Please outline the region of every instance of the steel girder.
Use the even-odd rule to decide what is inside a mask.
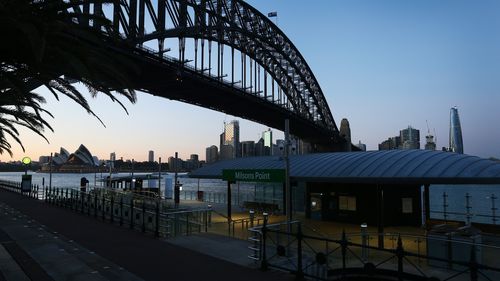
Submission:
[[[329,107],[317,80],[305,60],[297,49],[284,33],[269,19],[250,5],[241,0],[160,0],[155,4],[150,0],[111,0],[113,5],[111,18],[107,16],[113,23],[115,31],[121,33],[123,38],[140,48],[145,42],[154,40],[158,41],[158,55],[164,57],[164,42],[165,38],[179,38],[179,65],[184,65],[184,50],[185,38],[192,38],[202,41],[202,47],[205,40],[209,40],[210,47],[213,42],[231,47],[233,54],[235,49],[252,59],[267,72],[283,91],[291,106],[280,104],[293,114],[308,120],[318,126],[337,135],[338,131]],[[74,11],[86,13],[94,13],[106,16],[99,1],[94,1],[92,12],[90,8],[91,1],[82,3],[75,0],[70,0],[80,5],[75,7]],[[146,31],[146,16],[152,24],[155,30]],[[221,78],[225,75],[222,70],[219,76],[221,82],[226,82]],[[263,96],[266,102],[278,102]],[[236,87],[233,76],[231,86]],[[199,73],[206,75],[202,68]],[[221,55],[219,48],[217,55]]]

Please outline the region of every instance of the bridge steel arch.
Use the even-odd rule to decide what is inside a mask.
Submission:
[[[209,108],[245,118],[282,130],[285,118],[290,119],[291,133],[298,137],[315,145],[317,151],[342,150],[349,144],[340,136],[328,104],[316,78],[306,61],[291,41],[270,19],[242,0],[127,0],[111,0],[111,6],[103,6],[102,1],[79,2],[72,0],[75,4],[71,9],[76,13],[96,14],[107,17],[113,24],[113,29],[130,48],[123,48],[134,57],[143,70],[141,77],[136,77],[138,89],[152,94]],[[177,38],[177,46],[166,46],[166,41]],[[191,47],[195,52],[188,52],[186,39],[193,40]],[[166,55],[176,48],[177,57]],[[87,20],[79,24],[93,25],[92,21]],[[242,60],[235,64],[238,52]],[[213,44],[217,45],[214,52]]]

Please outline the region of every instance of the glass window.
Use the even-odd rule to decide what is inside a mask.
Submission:
[[[413,213],[412,200],[412,198],[402,198],[402,213],[408,214]]]
[[[339,196],[339,210],[356,211],[356,197],[354,196]]]

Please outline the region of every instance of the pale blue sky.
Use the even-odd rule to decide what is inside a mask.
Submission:
[[[329,0],[302,1],[296,0],[255,0],[248,2],[265,14],[272,11],[278,11],[277,23],[304,56],[319,82],[328,101],[337,124],[344,118],[349,118],[354,144],[361,140],[370,150],[377,149],[377,144],[409,125],[421,130],[421,145],[424,145],[427,119],[431,129],[436,131],[438,148],[448,144],[449,107],[458,106],[463,129],[465,153],[485,157],[493,156],[500,158],[500,7],[500,1],[430,0],[409,1],[391,0],[384,1],[362,0],[333,1]],[[27,149],[25,154],[15,145],[13,161],[27,155],[36,158],[40,155],[56,151],[62,146],[72,152],[82,143],[100,158],[108,158],[110,152],[116,152],[118,157],[145,160],[150,149],[155,151],[155,158],[161,156],[164,161],[176,151],[184,158],[195,152],[204,160],[206,147],[218,143],[224,120],[229,121],[235,117],[138,92],[138,103],[134,105],[126,104],[130,114],[126,115],[118,106],[101,97],[90,102],[106,124],[106,128],[74,104],[65,100],[56,103],[51,97],[46,107],[56,116],[52,123],[56,133],[47,133],[50,145],[34,134],[23,132],[22,138]],[[257,140],[259,134],[267,127],[237,118],[240,122],[241,140]],[[2,162],[12,160],[8,155],[1,155]]]

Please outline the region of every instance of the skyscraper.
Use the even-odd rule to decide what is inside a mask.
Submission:
[[[213,145],[211,146],[206,148],[206,163],[212,163],[217,161],[218,159],[218,150],[217,146]]]
[[[457,107],[452,107],[450,111],[450,120],[449,143],[449,151],[454,152],[461,154],[464,154],[463,147],[462,131]]]
[[[150,150],[148,154],[148,161],[150,162],[154,162],[154,151]]]
[[[250,157],[255,156],[255,142],[253,141],[244,141],[242,142],[241,143],[241,157]]]
[[[263,150],[264,155],[272,155],[272,147],[273,143],[272,132],[270,128],[269,129],[265,131],[262,133],[262,137],[264,141],[264,152]]]
[[[415,129],[410,126],[408,126],[408,128],[400,131],[400,135],[402,147],[402,149],[420,149],[420,134],[419,130]]]
[[[109,166],[111,169],[114,169],[114,163],[116,160],[116,154],[117,153],[114,152],[110,153],[110,157]]]
[[[234,120],[229,123],[226,123],[224,127],[223,145],[231,146],[232,149],[231,158],[235,158],[240,157],[241,150],[239,148],[240,143],[239,134],[239,122],[236,120]],[[221,146],[221,151],[223,150]]]

